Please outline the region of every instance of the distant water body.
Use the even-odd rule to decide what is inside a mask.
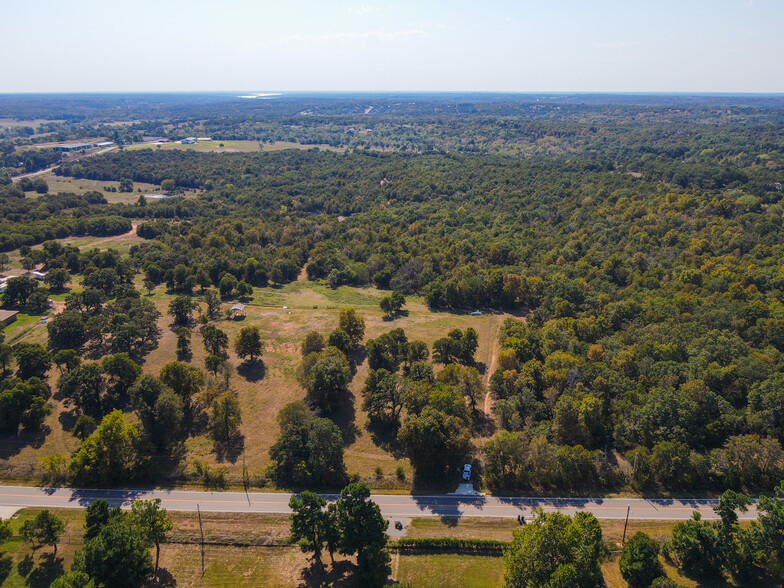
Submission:
[[[238,96],[239,98],[250,99],[270,99],[275,98],[282,95],[281,93],[259,93],[255,94],[247,95],[242,95]]]

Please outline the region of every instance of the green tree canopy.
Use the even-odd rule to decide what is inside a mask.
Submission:
[[[259,328],[255,326],[246,326],[241,329],[234,343],[234,349],[237,356],[244,359],[248,358],[251,363],[262,355],[262,345]]]
[[[659,548],[658,544],[645,533],[641,531],[635,534],[624,546],[620,560],[620,573],[632,588],[646,588],[650,586],[654,579],[663,575],[664,571],[658,558]]]
[[[103,418],[95,432],[83,442],[70,461],[69,468],[75,483],[84,485],[105,486],[128,481],[143,475],[146,462],[143,437],[137,425],[129,421],[120,410],[115,410]]]
[[[540,510],[532,522],[513,532],[513,540],[504,557],[506,565],[506,585],[512,588],[543,588],[553,586],[572,586],[576,588],[597,588],[604,584],[600,566],[600,558],[603,552],[602,533],[598,522],[592,514],[580,512],[572,518],[558,512],[545,513]]]

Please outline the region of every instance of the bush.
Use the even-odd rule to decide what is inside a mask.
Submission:
[[[624,547],[620,560],[620,569],[622,577],[634,588],[638,587],[645,588],[651,585],[652,581],[663,574],[663,568],[658,559],[659,545],[644,532],[637,532]]]

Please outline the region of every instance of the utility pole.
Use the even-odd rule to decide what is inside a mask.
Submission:
[[[627,505],[627,510],[624,528],[622,541],[622,545],[626,544],[625,543],[625,539],[627,530],[628,521],[629,519],[630,507],[631,506]]]
[[[199,505],[197,502],[197,510],[200,530],[201,540],[201,558],[202,574],[202,578],[205,574],[205,563],[204,542],[204,538],[202,522]]]
[[[248,488],[249,484],[247,468],[246,463],[246,450],[243,444],[243,481],[244,489],[246,494],[246,498],[248,502],[249,507],[251,504],[248,492]]]

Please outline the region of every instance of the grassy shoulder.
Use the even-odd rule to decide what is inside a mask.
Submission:
[[[161,572],[159,580],[183,586],[355,586],[354,560],[338,557],[335,565],[320,574],[306,555],[295,546],[287,545],[290,527],[289,516],[252,513],[201,513],[201,522],[205,539],[203,570],[198,514],[189,512],[169,512],[174,526],[161,550]],[[0,548],[0,585],[14,587],[45,587],[69,569],[75,553],[82,547],[85,516],[85,509],[50,509],[67,524],[55,558],[51,547],[34,550],[19,535],[21,526],[41,512],[37,507],[20,510],[12,519],[12,538]],[[502,586],[505,566],[501,556],[448,553],[427,553],[393,552],[392,557],[392,578],[399,583],[416,587]],[[406,527],[406,537],[443,537],[510,541],[517,524],[515,520],[467,518],[454,519],[416,518]],[[675,523],[666,521],[630,521],[626,538],[641,530],[658,540],[670,537]],[[601,564],[605,582],[609,588],[628,588],[619,571],[619,552],[614,552]],[[671,579],[688,588],[716,586],[685,576],[676,567],[662,558],[666,572]],[[624,521],[600,521],[605,540],[612,545],[619,545]]]

